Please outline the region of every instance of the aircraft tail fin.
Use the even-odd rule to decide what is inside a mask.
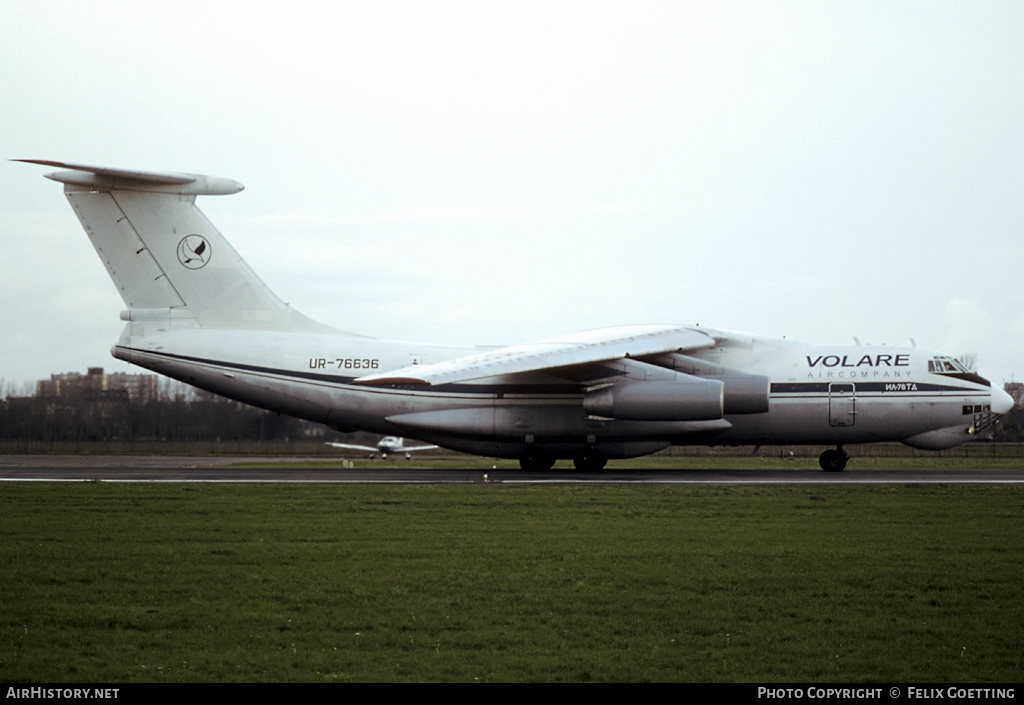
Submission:
[[[298,313],[272,293],[194,203],[197,195],[229,195],[245,188],[234,180],[197,174],[134,171],[37,160],[16,160],[68,169],[45,175],[65,185],[65,194],[128,308],[121,316],[127,320],[173,320],[182,324],[188,319],[205,328],[324,331],[332,330]]]

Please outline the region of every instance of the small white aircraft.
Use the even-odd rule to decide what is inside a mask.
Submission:
[[[383,436],[375,447],[335,442],[330,442],[325,444],[337,448],[361,450],[375,454],[379,453],[383,459],[386,459],[389,453],[404,453],[406,458],[410,460],[412,452],[435,449],[439,446],[434,445],[404,446],[404,438],[393,436]]]
[[[643,325],[591,330],[498,349],[448,347],[375,339],[331,328],[299,314],[271,292],[195,205],[196,196],[236,194],[244,186],[229,179],[189,173],[136,171],[34,160],[18,160],[64,169],[46,176],[64,185],[65,194],[124,300],[124,330],[111,352],[116,357],[235,400],[322,423],[334,429],[414,437],[458,452],[518,459],[524,469],[549,469],[557,459],[572,459],[578,469],[598,470],[610,459],[644,456],[674,445],[817,444],[836,446],[820,454],[821,468],[837,472],[847,465],[845,445],[896,440],[917,448],[942,450],[975,438],[1014,404],[1010,396],[948,356],[915,348],[866,346],[815,346],[786,340],[694,326]]]

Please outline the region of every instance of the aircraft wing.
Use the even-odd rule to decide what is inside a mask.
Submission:
[[[404,446],[395,451],[399,453],[404,452],[409,452],[429,450],[439,448],[435,445],[422,445],[420,446],[414,446],[408,447]]]
[[[500,348],[434,364],[414,365],[358,378],[353,383],[369,385],[438,385],[496,376],[541,371],[553,368],[610,361],[625,358],[673,352],[691,351],[715,346],[714,338],[696,328],[659,325],[643,325],[599,329],[541,340],[531,343]]]
[[[360,450],[368,452],[378,452],[378,448],[374,447],[358,445],[346,444],[335,442],[327,442],[326,445],[338,448]]]

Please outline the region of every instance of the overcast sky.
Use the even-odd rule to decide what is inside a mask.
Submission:
[[[153,2],[6,0],[0,7],[0,155],[153,170],[189,171],[234,178],[248,187],[233,197],[202,197],[199,205],[278,295],[306,314],[345,329],[381,337],[459,344],[517,343],[576,330],[629,323],[692,323],[825,343],[916,344],[957,355],[976,352],[979,371],[999,383],[1024,379],[1024,237],[1024,2],[923,2],[525,2]],[[121,329],[121,300],[47,167],[0,162],[0,376],[10,385],[92,366],[130,370],[108,354]]]

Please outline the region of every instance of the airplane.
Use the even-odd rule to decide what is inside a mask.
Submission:
[[[413,438],[465,453],[518,460],[525,470],[548,470],[560,459],[571,459],[580,471],[598,471],[610,460],[644,456],[677,445],[827,445],[818,462],[824,471],[843,471],[849,458],[844,446],[896,440],[915,448],[941,450],[979,437],[1014,404],[1009,395],[950,356],[913,347],[812,345],[784,339],[690,325],[645,324],[589,330],[506,347],[472,348],[384,340],[335,329],[306,317],[275,296],[196,206],[196,196],[235,194],[245,188],[234,180],[200,174],[127,170],[41,160],[14,160],[61,169],[45,176],[59,183],[125,302],[123,332],[111,351],[114,357],[235,400],[317,422],[342,432],[361,431]]]
[[[337,448],[361,450],[375,454],[379,452],[384,460],[389,453],[399,453],[404,452],[407,460],[411,458],[411,453],[418,451],[435,449],[439,446],[434,445],[404,446],[404,438],[393,436],[383,436],[375,447],[335,442],[329,442],[325,444]]]

